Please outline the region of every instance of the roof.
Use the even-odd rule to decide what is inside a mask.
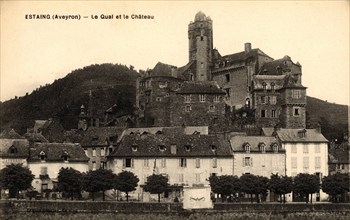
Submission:
[[[273,134],[275,130],[275,128],[273,127],[263,127],[261,130],[262,135],[267,136],[273,136]]]
[[[26,140],[25,139],[21,140],[0,139],[0,156],[3,157],[21,158],[25,158],[28,156],[29,142]],[[12,151],[10,150],[13,149]]]
[[[45,126],[46,127],[48,126],[47,122],[48,124],[48,120],[35,120],[34,127],[34,131],[37,132],[39,132],[37,131]]]
[[[80,144],[60,143],[36,143],[32,149],[31,147],[29,160],[32,161],[41,161],[40,157],[41,153],[45,155],[45,161],[63,161],[63,156],[68,156],[68,161],[73,162],[85,162],[89,161],[89,160]]]
[[[176,90],[177,93],[182,94],[226,94],[219,86],[216,81],[195,82],[193,82],[195,81],[186,81],[182,83],[180,88]]]
[[[195,16],[194,22],[195,21],[200,21],[211,20],[209,16],[208,18],[202,11],[199,11]]]
[[[231,157],[232,155],[228,141],[220,140],[216,135],[200,135],[196,134],[192,135],[177,134],[175,135],[153,134],[133,134],[131,135],[126,135],[121,141],[119,147],[110,155],[113,157],[215,157],[219,156],[224,157]]]
[[[30,141],[37,142],[45,143],[50,142],[40,133],[27,133],[24,135],[26,139]]]
[[[0,139],[24,139],[24,137],[20,135],[13,129],[7,129],[3,130],[0,134]]]
[[[275,137],[257,136],[235,136],[230,139],[231,149],[235,152],[245,151],[245,148],[244,148],[246,144],[249,144],[251,153],[252,152],[257,151],[261,152],[260,146],[263,144],[265,145],[265,151],[271,151],[274,149],[271,147],[275,145],[279,146],[276,138]]]
[[[271,61],[266,63],[262,66],[258,75],[282,75],[286,72],[290,72],[292,70],[292,66],[295,65],[300,67],[300,63],[294,64],[292,61],[290,57],[286,55],[283,58]]]
[[[328,140],[319,132],[315,129],[279,129],[281,130],[277,130],[277,135],[279,139],[283,142],[295,142],[293,143],[305,142],[303,143],[311,142],[328,143]],[[304,137],[300,134],[303,132],[305,132],[305,136]]]
[[[247,53],[244,51],[232,54],[226,55],[222,57],[221,56],[221,60],[226,60],[232,62],[244,61],[245,60],[251,57],[255,57],[256,56],[261,55],[269,57],[268,55],[267,55],[262,51],[258,48],[256,48],[251,50]]]
[[[85,134],[81,141],[81,145],[84,147],[85,146],[104,146],[112,144],[116,144],[118,138],[122,133],[124,129],[125,128],[117,127],[89,127],[85,133]]]
[[[254,76],[253,77],[254,89],[263,89],[265,83],[267,89],[271,89],[271,85],[274,84],[274,89],[277,90],[278,90],[284,87],[286,75],[256,75]]]
[[[328,154],[329,156],[329,163],[340,163],[349,164],[350,162],[350,157],[349,159],[350,149],[349,142],[342,142],[344,143],[331,145],[331,148],[330,146]]]
[[[174,74],[177,70],[177,67],[172,65],[167,64],[160,62],[158,62],[152,70],[150,74],[150,76],[174,76]]]

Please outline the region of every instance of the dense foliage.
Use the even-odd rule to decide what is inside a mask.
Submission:
[[[333,202],[346,202],[343,200],[346,200],[344,194],[350,190],[349,175],[350,174],[344,173],[337,173],[329,176],[325,176],[322,181],[322,190],[326,193],[330,195],[332,203]]]
[[[260,176],[258,176],[250,174],[245,174],[240,177],[241,187],[241,191],[247,194],[254,195],[255,195],[258,203],[259,203],[262,197],[266,197],[268,186],[268,178]],[[252,195],[251,198],[253,198]],[[253,202],[252,199],[251,202]]]
[[[125,65],[111,64],[104,64],[98,65],[96,64],[72,71],[66,77],[56,80],[51,84],[46,85],[36,89],[31,93],[21,97],[0,103],[0,130],[11,127],[21,134],[25,133],[28,127],[33,127],[34,120],[41,119],[56,118],[60,120],[65,129],[69,129],[76,128],[80,111],[80,107],[83,103],[87,107],[91,102],[98,108],[94,109],[94,114],[103,114],[103,112],[114,104],[118,104],[118,110],[120,114],[132,112],[135,101],[135,86],[138,73]],[[90,103],[89,95],[91,90],[92,98]]]
[[[116,176],[111,170],[99,169],[98,170],[90,171],[83,175],[82,184],[83,189],[88,192],[92,193],[92,200],[96,199],[95,198],[94,195],[96,192],[102,191],[103,193],[103,202],[105,199],[105,191],[114,188],[114,183]]]
[[[19,196],[19,191],[24,190],[31,188],[31,185],[34,178],[34,176],[31,171],[27,168],[22,166],[22,164],[11,164],[0,170],[0,188],[4,189],[8,189],[9,191],[10,198],[14,198]]]
[[[226,175],[222,175],[224,176],[212,176],[209,178],[209,182],[213,193],[216,193],[221,195],[222,202],[224,202],[224,201],[226,197],[232,195],[230,194],[235,194],[240,192],[241,186],[239,178],[236,176]]]
[[[147,176],[147,180],[145,184],[144,189],[145,192],[149,192],[152,194],[158,194],[158,202],[160,202],[160,194],[165,192],[168,188],[169,184],[168,182],[168,178],[164,176],[159,174],[159,175],[154,174],[148,177]]]
[[[126,193],[126,198],[128,202],[129,199],[129,192],[134,191],[138,185],[139,179],[134,173],[127,171],[122,171],[122,172],[118,174],[114,180],[114,186],[113,188]]]
[[[70,167],[68,168],[61,168],[58,175],[58,190],[66,194],[73,200],[74,197],[79,198],[80,198],[80,194],[82,189],[82,175],[83,174],[78,171]]]
[[[299,173],[294,179],[293,191],[301,197],[305,196],[306,197],[306,201],[308,204],[309,200],[312,204],[312,195],[320,190],[320,181],[318,176],[304,173]],[[310,201],[309,199],[309,195],[311,195]]]
[[[280,201],[286,202],[285,198],[285,194],[292,192],[293,188],[293,181],[292,177],[284,176],[278,176],[278,174],[272,174],[269,181],[269,189],[280,197]],[[281,198],[282,196],[283,194],[283,199]]]

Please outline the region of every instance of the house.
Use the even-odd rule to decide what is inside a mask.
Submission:
[[[139,134],[130,134],[123,137],[118,147],[113,153],[108,156],[108,167],[116,173],[119,173],[124,170],[133,172],[140,179],[138,188],[131,196],[136,199],[144,201],[148,201],[152,199],[148,193],[143,192],[143,186],[147,180],[147,177],[153,174],[161,174],[168,177],[170,186],[169,191],[162,196],[171,200],[176,197],[182,198],[183,186],[192,186],[198,184],[208,185],[208,178],[212,175],[233,175],[232,153],[228,142],[224,141],[213,135],[202,135],[197,133],[189,135],[175,132],[171,134],[164,134],[160,133],[154,134],[145,133]]]
[[[319,129],[280,129],[275,132],[276,136],[282,147],[285,151],[286,159],[286,176],[296,177],[299,173],[303,173],[314,174],[318,176],[321,182],[323,176],[328,174],[328,141],[321,133]],[[323,201],[327,199],[327,195],[321,190],[316,195],[315,201]],[[297,201],[299,199],[293,194],[293,201]],[[291,201],[292,197],[288,197],[288,200]]]
[[[33,147],[30,150],[30,154],[28,160],[28,166],[29,168],[35,176],[32,185],[37,192],[42,192],[48,189],[54,189],[58,180],[58,175],[61,168],[66,168],[70,167],[75,169],[81,172],[88,172],[88,164],[89,158],[85,154],[80,144],[56,143],[35,143]]]
[[[14,164],[23,164],[23,166],[27,167],[27,159],[29,151],[29,142],[24,137],[20,135],[13,129],[5,129],[0,135],[0,170],[7,166],[7,165]]]
[[[329,152],[328,150],[329,158],[328,164],[329,166],[329,175],[331,175],[339,172],[340,173],[350,173],[350,147],[348,139],[348,135],[345,135],[344,140],[342,143],[338,144],[334,142],[331,142],[329,146]]]

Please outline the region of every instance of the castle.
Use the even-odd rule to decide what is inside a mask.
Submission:
[[[295,128],[306,128],[306,90],[301,81],[302,72],[300,63],[294,63],[289,56],[275,60],[256,47],[254,50],[249,42],[244,45],[244,51],[223,56],[213,46],[213,20],[202,12],[198,12],[193,22],[188,25],[189,55],[189,60],[187,64],[181,67],[164,64],[160,62],[137,81],[136,104],[139,110],[138,117],[138,123],[140,127],[157,126],[201,126],[206,125],[215,130],[230,130],[230,122],[227,118],[227,114],[234,112],[240,109],[254,111],[254,124],[257,128],[268,127]]]

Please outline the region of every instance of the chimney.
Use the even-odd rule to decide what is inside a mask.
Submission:
[[[249,53],[251,50],[251,43],[247,42],[246,44],[245,42],[244,49],[245,49],[245,53]]]
[[[316,127],[316,131],[319,133],[321,133],[321,124],[319,123],[317,123]]]

